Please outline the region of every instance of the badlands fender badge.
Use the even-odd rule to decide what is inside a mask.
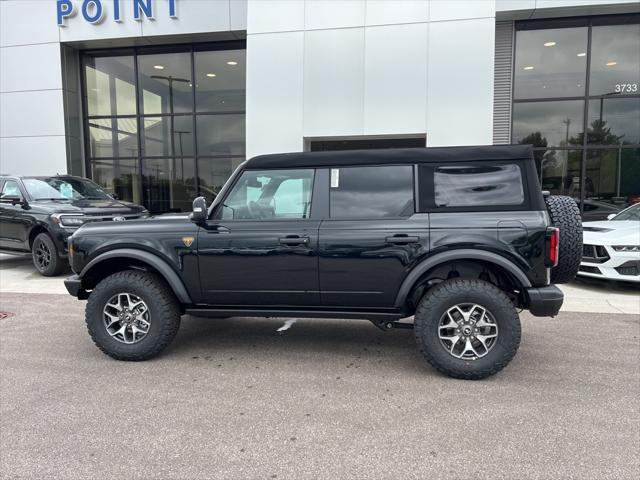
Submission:
[[[192,244],[194,240],[194,237],[192,236],[186,236],[181,238],[183,243],[186,247],[190,247]]]

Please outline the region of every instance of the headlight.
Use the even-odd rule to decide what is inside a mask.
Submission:
[[[87,218],[82,214],[62,214],[58,213],[51,216],[54,222],[58,223],[61,227],[66,228],[77,228],[84,224]]]
[[[640,245],[631,246],[627,245],[629,246],[612,246],[613,250],[617,252],[640,252]]]

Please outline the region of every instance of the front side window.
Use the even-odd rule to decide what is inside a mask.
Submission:
[[[303,219],[309,218],[314,175],[314,169],[296,169],[289,170],[245,171],[233,188],[223,205],[222,218],[229,220]]]
[[[0,194],[0,198],[13,198],[18,197],[18,198],[22,196],[19,188],[17,182],[8,179],[5,183]]]
[[[413,166],[405,165],[399,166],[382,166],[335,168],[331,169],[330,204],[330,217],[335,218],[361,218],[400,217],[409,216],[414,213]]]
[[[492,206],[500,205],[507,206],[516,206],[524,203],[524,194],[521,171],[518,165],[510,164],[508,165],[468,165],[436,167],[434,174],[435,202],[437,207],[459,207]]]

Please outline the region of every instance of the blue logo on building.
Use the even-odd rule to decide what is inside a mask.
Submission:
[[[98,24],[102,22],[108,14],[108,9],[111,9],[111,15],[114,22],[121,22],[122,0],[83,0],[76,5],[70,0],[56,0],[57,12],[57,20],[58,26],[62,27],[66,26],[65,20],[76,15],[78,9],[84,20],[92,24]],[[133,18],[137,21],[141,21],[143,17],[154,20],[154,0],[133,0]],[[168,14],[169,18],[177,18],[176,4],[178,0],[167,0],[168,6]]]

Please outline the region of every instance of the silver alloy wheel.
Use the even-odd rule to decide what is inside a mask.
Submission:
[[[45,241],[39,240],[35,247],[35,259],[38,267],[42,270],[46,269],[49,265],[51,261],[51,252],[47,245],[43,242]]]
[[[109,335],[118,341],[127,344],[133,344],[142,340],[148,333],[150,326],[150,322],[149,309],[145,302],[138,296],[128,293],[118,293],[110,298],[103,310],[103,319],[104,325]]]
[[[462,303],[449,308],[440,319],[438,329],[438,334],[441,344],[449,354],[457,358],[467,360],[475,360],[488,354],[497,342],[498,334],[498,325],[491,312],[481,305],[469,303]]]

